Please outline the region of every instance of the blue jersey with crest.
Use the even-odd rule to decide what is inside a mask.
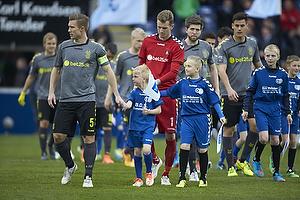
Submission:
[[[215,104],[221,102],[218,96],[214,90],[212,86],[207,80],[201,77],[198,79],[194,79],[186,78],[182,79],[172,86],[167,90],[168,96],[174,99],[179,98],[181,99],[181,116],[189,115],[204,114],[209,114],[211,111],[211,107]]]
[[[141,89],[137,88],[133,89],[135,90],[132,90],[129,96],[129,101],[133,102],[132,103],[132,107],[130,111],[129,130],[144,131],[150,129],[154,131],[155,125],[155,115],[151,114],[145,115],[142,114],[143,108],[144,107],[151,110],[163,104],[163,101],[160,99],[156,101],[144,93]]]
[[[289,78],[289,89],[291,104],[291,108],[293,112],[297,112],[299,109],[298,103],[300,95],[300,80],[297,76],[296,78]]]
[[[271,69],[268,67],[262,67],[257,69],[256,69],[252,77],[249,87],[253,88],[256,91],[253,97],[253,99],[257,101],[270,102],[278,102],[281,104],[283,93],[289,91],[288,76],[286,72],[281,68],[277,66],[277,70]]]

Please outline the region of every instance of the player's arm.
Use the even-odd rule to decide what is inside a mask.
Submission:
[[[255,68],[259,68],[263,66],[262,62],[261,61],[257,61],[259,62],[254,63]]]
[[[220,95],[219,84],[218,72],[216,67],[215,64],[208,64],[208,66],[210,70],[211,78],[213,86],[217,94]]]
[[[61,69],[60,67],[53,67],[50,78],[49,94],[48,97],[48,103],[50,107],[54,108],[54,105],[56,105],[56,98],[54,92],[54,91],[59,80]]]
[[[228,96],[229,100],[238,102],[238,95],[232,88],[229,82],[229,80],[226,72],[227,66],[226,64],[220,64],[219,66],[218,64],[219,74],[220,78],[224,85],[227,91]]]
[[[23,89],[20,95],[19,96],[18,101],[21,106],[24,106],[25,104],[25,97],[26,91],[30,88],[33,83],[35,79],[35,75],[29,74],[26,79],[25,84],[24,83]]]
[[[116,79],[113,71],[110,66],[110,64],[109,64],[102,66],[102,68],[106,75],[110,86],[113,93],[114,93],[116,101],[117,104],[123,106],[121,107],[125,106],[125,103],[120,96],[119,92],[118,91]]]
[[[157,79],[155,80],[157,80],[157,84],[159,85],[161,84],[175,79],[179,71],[180,67],[182,63],[176,61],[172,61],[174,62],[171,62],[171,67],[169,72],[162,76]]]
[[[162,113],[161,112],[161,106],[157,106],[157,107],[151,110],[144,107],[143,108],[143,113],[142,111],[143,115],[152,114],[154,115]]]

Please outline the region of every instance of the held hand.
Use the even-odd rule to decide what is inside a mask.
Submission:
[[[228,96],[229,100],[233,101],[238,102],[239,97],[235,90],[231,89],[232,90],[228,90]]]
[[[49,93],[48,99],[48,103],[50,107],[54,109],[54,108],[56,104],[56,98],[54,93]]]
[[[125,107],[127,107],[126,104],[120,96],[116,96],[115,99],[116,103],[120,106]]]
[[[242,116],[243,121],[246,122],[248,117],[248,112],[247,111],[243,111]]]
[[[291,125],[293,120],[292,119],[291,115],[287,115],[287,118],[286,116],[288,124]]]
[[[25,104],[25,95],[26,93],[25,92],[21,92],[21,94],[19,96],[18,101],[21,106],[24,106]]]
[[[222,125],[224,125],[226,121],[225,117],[221,117],[223,118],[220,118],[220,121]]]
[[[149,111],[150,110],[144,107],[143,108],[142,114],[145,115],[147,115]]]

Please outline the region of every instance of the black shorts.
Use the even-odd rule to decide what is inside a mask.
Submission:
[[[222,98],[221,107],[224,115],[226,119],[226,121],[224,125],[226,127],[230,127],[234,126],[238,123],[242,112],[243,104],[244,97],[240,97],[238,102],[230,101],[228,98],[228,96],[223,96]]]
[[[53,133],[60,133],[67,134],[68,137],[74,137],[77,121],[79,122],[80,130],[80,135],[95,135],[95,117],[96,111],[95,102],[93,101],[91,102],[59,102],[55,113],[53,128]]]
[[[53,121],[55,113],[56,107],[54,109],[50,107],[47,100],[37,100],[37,104],[38,116],[39,120],[47,120],[51,123],[53,123]]]
[[[96,111],[96,129],[100,127],[111,127],[112,125],[112,113],[108,111],[103,107],[104,108],[97,108]]]

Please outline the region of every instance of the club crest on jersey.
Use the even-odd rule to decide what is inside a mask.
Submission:
[[[204,58],[207,58],[207,53],[204,49],[202,52]]]
[[[250,46],[248,50],[249,50],[249,55],[252,55],[253,54],[252,49]]]
[[[85,54],[86,59],[89,59],[91,54],[91,52],[90,51],[86,51],[86,56]]]
[[[284,81],[283,80],[279,78],[278,80],[277,78],[275,82],[278,84],[280,84]]]
[[[169,50],[166,50],[165,55],[169,55]]]
[[[201,88],[196,88],[195,91],[196,93],[201,95],[202,93],[203,95],[203,89]]]
[[[300,90],[300,85],[295,85],[295,89],[298,90]]]

